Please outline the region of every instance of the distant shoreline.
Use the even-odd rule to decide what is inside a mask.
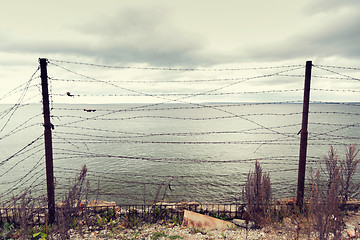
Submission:
[[[206,102],[196,103],[198,102],[191,103],[193,102],[185,103],[161,103],[163,102],[155,103],[145,103],[147,102],[141,103],[137,103],[130,102],[126,103],[54,103],[54,105],[117,105],[148,104],[152,104],[173,105],[186,105],[199,104],[218,105],[222,105],[226,104],[233,105],[263,105],[267,104],[276,105],[288,105],[286,104],[297,105],[302,104],[302,102]],[[360,105],[360,102],[310,102],[310,104],[323,105],[339,104],[356,105]],[[8,105],[10,106],[15,104],[17,103],[0,103],[0,106],[4,106]],[[21,104],[24,105],[40,105],[42,104],[38,102],[33,103]]]

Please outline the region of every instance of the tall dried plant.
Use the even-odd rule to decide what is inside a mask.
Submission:
[[[314,177],[312,174],[312,179],[310,195],[308,202],[309,210],[309,216],[314,224],[314,228],[318,234],[319,239],[329,239],[331,234],[333,239],[341,239],[341,232],[344,226],[343,221],[343,213],[340,208],[342,198],[345,202],[348,199],[351,186],[351,179],[356,170],[356,167],[360,160],[356,158],[358,151],[355,144],[353,144],[346,148],[346,160],[340,160],[336,150],[331,146],[328,154],[324,156],[325,171],[326,180],[322,181],[319,169]],[[327,185],[323,183],[327,181]]]
[[[341,160],[338,155],[336,150],[331,145],[329,152],[324,158],[325,168],[325,172],[328,178],[328,190],[331,184],[336,176],[336,171],[340,171],[340,186],[341,188],[339,194],[342,198],[344,204],[349,198],[351,193],[355,192],[354,196],[360,192],[356,192],[360,186],[360,184],[353,184],[352,179],[356,171],[357,164],[360,162],[360,159],[356,157],[359,152],[356,144],[350,144],[346,149],[345,159]]]
[[[333,239],[341,239],[341,232],[343,229],[343,216],[341,211],[339,207],[341,202],[339,196],[340,191],[341,187],[341,175],[340,168],[338,167],[332,170],[332,175],[333,173],[331,184],[324,189],[321,179],[320,171],[318,170],[315,176],[312,176],[312,183],[310,197],[308,202],[309,206],[309,217],[314,224],[314,228],[318,234],[319,239],[322,240],[329,239],[331,234],[333,234]]]
[[[243,197],[246,203],[247,207],[247,213],[250,217],[256,224],[260,226],[265,224],[269,209],[271,201],[271,185],[270,176],[268,172],[263,175],[262,169],[257,160],[255,163],[255,168],[253,172],[249,171],[246,183],[243,189]]]
[[[65,197],[62,203],[63,203],[62,207],[59,209],[58,220],[59,224],[58,229],[60,239],[68,239],[69,235],[68,232],[72,223],[80,213],[82,208],[86,209],[87,203],[87,198],[90,186],[88,180],[86,180],[87,168],[85,164],[77,177],[75,177],[73,184],[71,188]]]
[[[12,221],[15,223],[19,224],[20,231],[19,232],[19,238],[23,239],[27,239],[29,236],[29,231],[34,225],[34,221],[33,221],[35,214],[36,214],[34,210],[35,208],[34,200],[30,192],[25,191],[24,193],[19,196],[15,197],[12,198],[13,206],[12,211],[13,209],[13,217]]]
[[[336,176],[335,172],[338,170],[339,166],[338,156],[337,151],[332,147],[334,146],[330,146],[330,150],[329,150],[328,154],[323,157],[324,158],[325,168],[325,172],[328,178],[328,187],[329,189],[331,185],[334,180],[335,176]]]
[[[360,162],[360,158],[356,159],[358,152],[359,154],[359,149],[358,149],[356,144],[350,144],[346,149],[346,156],[345,160],[340,161],[340,162],[342,169],[343,186],[343,190],[344,202],[348,200],[351,189],[351,180],[356,171],[357,164]]]

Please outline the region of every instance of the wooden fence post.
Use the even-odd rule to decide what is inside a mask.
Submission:
[[[46,163],[46,171],[47,189],[48,211],[48,218],[49,224],[53,224],[55,220],[55,196],[54,186],[53,163],[53,159],[52,138],[52,134],[51,129],[52,131],[53,126],[50,121],[49,95],[48,90],[47,62],[47,59],[43,58],[39,58],[39,63],[40,61],[41,78],[43,106],[44,128],[45,155]]]
[[[300,146],[299,161],[298,174],[297,197],[297,204],[301,210],[303,206],[304,194],[305,179],[306,163],[307,145],[308,135],[308,115],[309,109],[310,89],[311,75],[312,61],[307,61],[306,64],[305,75],[304,94],[303,103],[302,124],[301,133]]]

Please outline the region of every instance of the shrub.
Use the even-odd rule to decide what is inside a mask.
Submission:
[[[62,206],[58,210],[58,215],[57,220],[59,224],[57,230],[60,234],[60,239],[68,239],[69,235],[68,231],[75,225],[76,225],[77,219],[82,209],[86,210],[87,202],[87,198],[89,190],[89,182],[90,181],[86,180],[87,168],[85,164],[77,177],[76,176],[70,189],[62,202]],[[87,218],[87,214],[83,212],[82,214],[84,218]]]
[[[266,221],[269,214],[270,207],[271,201],[271,185],[269,172],[264,174],[263,175],[261,165],[256,160],[255,164],[255,168],[253,172],[249,171],[244,189],[243,190],[243,197],[245,200],[247,208],[247,214],[249,215],[250,219],[254,221],[256,225],[260,226],[264,225]]]
[[[355,174],[357,165],[360,162],[360,158],[356,159],[358,152],[359,154],[359,150],[356,145],[357,144],[350,144],[346,149],[346,156],[345,160],[340,161],[342,172],[342,182],[344,201],[346,202],[350,196],[349,195],[353,187],[352,185],[351,187],[351,179],[354,174]]]
[[[339,207],[341,202],[339,197],[341,181],[340,167],[334,168],[332,173],[330,186],[328,186],[324,189],[321,179],[320,171],[318,170],[315,176],[312,176],[311,190],[309,199],[308,204],[309,211],[308,216],[313,224],[316,231],[320,240],[329,239],[331,232],[335,239],[340,239],[343,226],[343,215]]]
[[[356,171],[357,164],[360,162],[360,158],[356,158],[359,151],[356,144],[350,144],[346,149],[345,159],[343,160],[339,159],[339,157],[335,149],[331,146],[328,153],[325,157],[324,155],[325,170],[328,180],[328,188],[329,190],[332,183],[335,179],[333,178],[339,177],[340,185],[339,194],[342,198],[344,203],[349,199],[351,192],[354,196],[359,193],[355,191],[359,188],[359,184],[352,184],[352,178]],[[339,176],[336,175],[339,174]]]

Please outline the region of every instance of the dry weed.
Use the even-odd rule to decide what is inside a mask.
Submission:
[[[269,173],[265,173],[263,176],[262,169],[260,165],[257,160],[255,163],[255,168],[253,172],[249,172],[247,177],[247,181],[243,190],[243,197],[245,200],[247,208],[247,213],[252,221],[253,221],[259,226],[264,226],[269,220],[270,215],[271,215],[270,211],[271,199],[271,184],[270,177]]]

